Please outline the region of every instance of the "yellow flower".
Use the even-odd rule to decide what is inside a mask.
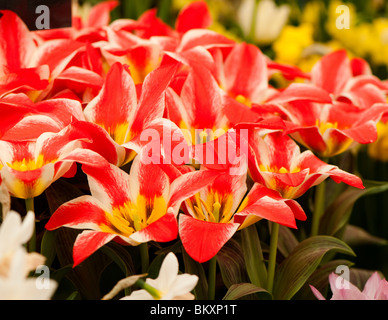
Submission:
[[[377,125],[378,139],[374,142],[370,144],[368,144],[367,150],[370,157],[376,160],[378,160],[384,162],[388,162],[388,123],[379,122]]]
[[[276,55],[276,62],[283,63],[296,65],[300,60],[302,56],[303,50],[314,43],[313,34],[313,29],[312,25],[308,24],[303,24],[299,26],[293,26],[289,25],[285,26],[278,40],[273,44],[273,48]]]

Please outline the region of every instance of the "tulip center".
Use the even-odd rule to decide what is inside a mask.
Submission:
[[[319,128],[319,132],[323,135],[328,129],[338,129],[338,122],[330,123],[332,122],[321,122],[318,118],[315,125]]]
[[[21,160],[16,160],[11,163],[7,163],[7,164],[10,168],[15,170],[24,172],[27,171],[31,171],[36,170],[42,168],[46,163],[47,165],[47,161],[45,161],[43,155],[39,155],[37,159],[28,159],[24,158]]]
[[[281,173],[296,173],[301,171],[301,169],[297,167],[291,170],[288,169],[282,166],[280,169],[278,167],[274,166],[266,166],[262,164],[260,164],[259,167],[260,171],[264,172]]]
[[[252,103],[249,98],[246,97],[240,94],[235,97],[235,99],[236,101],[245,105],[249,107],[253,106],[252,105]]]
[[[110,136],[117,144],[121,145],[131,140],[131,134],[129,130],[129,124],[127,123],[124,123],[120,124],[115,125],[117,126],[111,127],[107,127],[101,124],[100,126],[106,130]]]
[[[107,215],[110,225],[106,227],[101,227],[107,232],[118,233],[127,237],[137,231],[140,231],[166,214],[167,210],[167,204],[163,197],[156,197],[153,199],[146,198],[140,194],[137,198],[135,203],[127,202],[122,205],[114,207],[112,210],[112,214]]]
[[[228,195],[220,195],[218,192],[212,191],[207,194],[206,200],[203,200],[198,193],[194,197],[195,201],[187,200],[187,203],[194,213],[195,217],[200,220],[219,223],[228,223],[232,217],[234,213],[232,210],[233,200],[232,196]]]
[[[186,140],[190,145],[194,145],[201,144],[214,140],[218,138],[227,132],[228,128],[215,128],[217,127],[209,128],[199,128],[197,129],[193,127],[189,128],[187,127],[186,123],[182,121],[180,124],[180,127]]]

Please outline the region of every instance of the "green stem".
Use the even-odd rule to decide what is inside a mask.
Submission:
[[[270,241],[268,269],[268,271],[267,288],[268,292],[272,293],[274,281],[276,262],[277,250],[278,242],[279,228],[279,224],[277,223],[272,223],[271,237]]]
[[[252,18],[250,30],[249,35],[249,41],[253,43],[255,43],[256,39],[256,23],[258,4],[258,0],[255,0],[254,7],[252,14]]]
[[[156,300],[160,300],[162,297],[161,292],[155,288],[145,282],[144,280],[140,279],[138,280],[137,280],[135,284],[136,284],[141,288],[145,290],[152,295],[152,297]]]
[[[208,285],[208,299],[211,300],[215,300],[215,296],[216,278],[216,274],[217,260],[215,255],[209,262]]]
[[[28,243],[28,251],[31,252],[35,252],[36,250],[36,230],[34,225],[34,230],[31,238]],[[34,209],[34,198],[27,198],[29,199],[25,199],[26,212],[33,211],[31,212],[35,212]]]
[[[141,257],[141,261],[142,273],[147,273],[149,266],[149,260],[148,245],[147,243],[143,243],[139,245],[140,253]]]
[[[323,181],[318,185],[316,187],[315,200],[314,211],[312,219],[311,236],[315,236],[318,235],[319,231],[319,226],[320,220],[324,212],[325,206],[325,198],[326,188],[325,181]]]

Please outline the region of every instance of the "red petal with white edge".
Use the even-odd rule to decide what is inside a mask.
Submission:
[[[179,232],[182,243],[187,253],[196,261],[202,263],[207,261],[214,257],[228,240],[234,235],[240,225],[237,223],[215,223],[196,219],[182,213],[179,217]]]
[[[198,192],[202,189],[210,184],[219,176],[220,176],[220,172],[211,170],[200,170],[198,171],[185,173],[178,178],[173,181],[171,185],[170,192],[170,197],[169,206],[174,207],[176,212],[176,215],[181,202],[189,198]]]
[[[347,52],[344,50],[339,50],[325,56],[318,61],[311,71],[312,78],[312,82],[317,86],[325,90],[330,93],[338,94],[342,91],[348,80],[352,78],[352,69],[351,71],[350,61],[347,56]]]
[[[2,10],[1,12],[2,16],[0,20],[0,59],[1,63],[0,72],[0,77],[7,73],[16,71],[22,68],[33,67],[32,65],[29,65],[29,59],[36,49],[36,45],[32,36],[24,22],[13,12],[8,10]]]
[[[107,243],[114,239],[118,235],[106,233],[93,231],[85,231],[78,235],[74,244],[73,251],[73,260],[74,262],[73,267],[78,265],[96,251]]]
[[[278,63],[267,58],[267,65],[270,76],[271,75],[275,73],[281,72],[281,73],[285,78],[290,80],[292,79],[299,78],[310,79],[311,75],[300,70],[298,67],[290,65]]]
[[[106,215],[106,211],[102,208],[101,202],[91,196],[85,195],[69,201],[61,205],[53,214],[45,226],[46,230],[54,230],[63,226],[78,229],[90,229],[98,231],[100,230],[100,225],[106,225],[108,222]]]
[[[55,79],[66,67],[70,62],[81,50],[85,48],[85,43],[75,41],[67,39],[56,39],[50,41],[44,42],[38,47],[36,51],[31,58],[31,66],[48,65],[51,71],[51,80]]]
[[[137,135],[141,133],[141,131],[155,119],[162,118],[165,110],[165,93],[180,63],[172,63],[170,64],[161,66],[147,75],[142,86],[142,90],[138,105],[137,113],[136,114],[131,127],[131,131],[133,135]]]
[[[157,197],[163,196],[167,202],[170,186],[170,182],[168,177],[158,164],[146,164],[142,162],[138,155],[133,161],[129,177],[129,181],[131,189],[131,194],[135,200],[139,193],[148,199],[154,199],[155,195]]]
[[[110,163],[120,166],[122,163],[125,155],[125,151],[123,147],[114,142],[112,138],[108,135],[106,131],[99,126],[93,123],[84,121],[78,121],[73,123],[68,129],[68,136],[70,140],[79,140],[83,148],[92,150],[99,154],[103,157]]]
[[[66,87],[71,89],[76,92],[79,91],[87,89],[85,88],[101,89],[102,85],[103,85],[104,81],[101,75],[93,71],[80,67],[72,66],[65,70],[57,77],[57,81],[60,80],[66,83]]]
[[[182,37],[181,42],[177,50],[179,52],[185,51],[193,48],[198,46],[202,46],[206,48],[219,47],[230,47],[236,44],[234,41],[219,33],[215,31],[204,29],[193,29],[186,32]]]
[[[124,123],[131,123],[137,107],[137,98],[135,85],[127,67],[125,67],[120,63],[115,63],[110,69],[106,77],[105,83],[97,96],[90,102],[89,102],[84,111],[87,120],[94,123],[101,125],[109,132],[113,133],[116,127]]]
[[[328,92],[315,85],[298,83],[292,83],[285,89],[272,97],[265,102],[271,104],[283,104],[292,101],[300,100],[305,101],[317,102],[322,103],[331,103],[332,100]]]
[[[97,166],[83,165],[82,169],[88,177],[88,181],[91,192],[92,195],[104,204],[107,208],[119,206],[131,200],[129,178],[126,172],[112,164],[103,163],[102,166]]]
[[[224,70],[226,83],[226,90],[236,96],[241,95],[257,103],[262,102],[265,98],[266,91],[268,88],[268,76],[266,59],[260,50],[255,46],[250,44],[242,43],[236,45],[232,50],[226,59],[224,66]]]
[[[135,241],[141,243],[151,241],[164,242],[168,242],[176,239],[178,235],[178,226],[176,218],[171,208],[169,208],[166,214],[156,221],[152,223],[145,228],[131,235],[130,234],[130,238]]]
[[[206,28],[210,26],[212,22],[212,19],[207,5],[205,1],[195,1],[183,7],[183,8],[178,15],[175,28],[180,33],[184,33],[192,29],[202,28]]]
[[[245,216],[254,215],[292,228],[296,228],[295,215],[290,206],[288,206],[286,202],[287,200],[281,197],[279,193],[273,190],[269,189],[264,186],[260,184],[256,183],[249,192],[247,196],[247,205],[240,211],[235,214],[235,216]],[[300,213],[298,210],[298,217]]]
[[[338,101],[345,101],[349,100],[352,104],[361,108],[362,109],[366,109],[372,106],[377,103],[386,103],[385,93],[373,84],[365,84],[362,86],[353,88],[348,92],[343,93],[340,97],[337,98]]]
[[[14,92],[18,92],[27,93],[31,91],[44,90],[48,85],[48,76],[46,76],[46,72],[49,69],[45,66],[41,66],[36,68],[30,68],[20,69],[13,73],[7,74],[2,77],[0,75],[0,96]]]
[[[110,13],[113,9],[119,5],[119,1],[106,1],[93,6],[89,13],[87,22],[86,27],[91,27],[96,28],[106,26],[108,25],[111,19],[110,17]]]
[[[293,213],[295,217],[295,219],[302,221],[308,220],[307,219],[307,217],[302,207],[297,201],[293,200],[286,200],[285,203],[289,206]]]
[[[372,75],[372,73],[371,69],[369,65],[364,59],[360,58],[355,58],[351,59],[351,64],[352,72],[354,77],[361,75]]]
[[[330,176],[334,181],[338,183],[343,182],[349,185],[360,189],[364,189],[365,188],[363,184],[362,179],[352,174],[346,172],[338,168],[334,168],[328,172]]]
[[[137,21],[138,23],[136,27],[135,34],[142,38],[148,39],[153,36],[166,36],[173,37],[177,36],[175,31],[171,27],[165,23],[159,18],[157,16],[157,9],[150,9],[145,12],[141,15]],[[129,30],[132,28],[131,24]]]
[[[342,170],[335,166],[330,165],[316,157],[311,151],[304,151],[298,161],[297,167],[298,166],[301,168],[308,168],[311,176],[316,174],[327,175],[331,177],[334,181],[339,182],[343,182],[352,186],[363,189],[364,187],[361,179],[354,175]]]

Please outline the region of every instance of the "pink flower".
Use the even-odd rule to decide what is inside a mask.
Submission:
[[[375,271],[367,281],[362,291],[357,287],[345,279],[341,278],[337,274],[333,273],[329,276],[330,287],[333,294],[330,300],[388,300],[388,281],[380,277],[379,273]],[[310,285],[311,290],[317,299],[321,300],[325,300],[322,294],[314,287]]]

